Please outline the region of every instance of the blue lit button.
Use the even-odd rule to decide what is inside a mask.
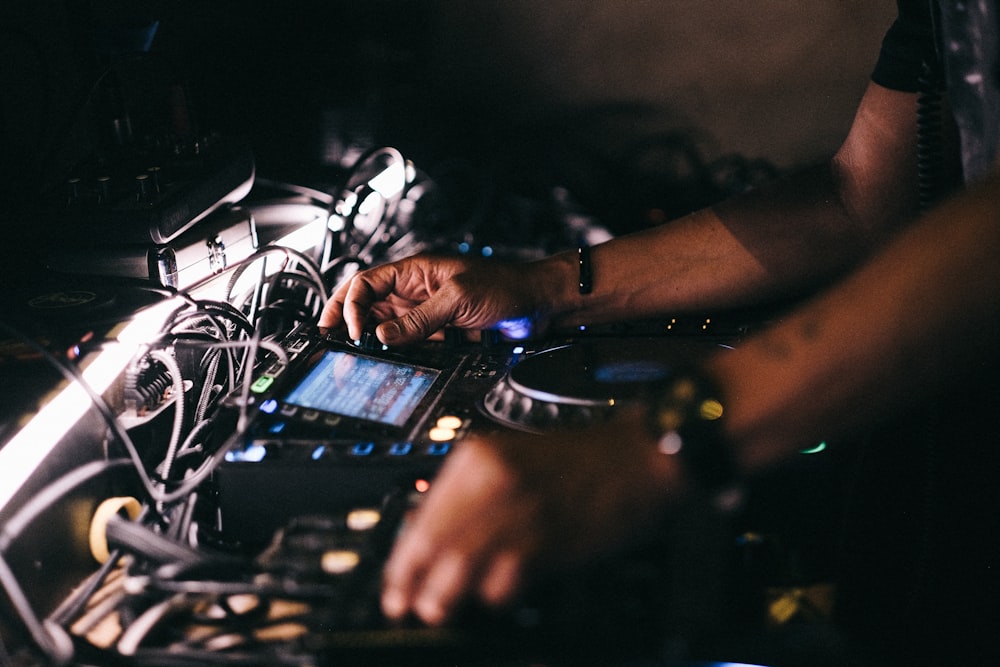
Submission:
[[[269,399],[261,403],[259,410],[267,414],[273,414],[277,410],[279,403],[274,399]]]
[[[240,450],[232,450],[226,453],[225,457],[226,461],[233,462],[258,462],[264,459],[267,453],[266,449],[262,444],[252,443]]]
[[[389,454],[393,456],[407,456],[412,450],[412,443],[408,442],[401,443],[394,443],[389,450]]]
[[[320,460],[326,452],[326,445],[318,445],[312,452],[310,456],[312,460]]]
[[[450,451],[451,443],[447,442],[442,442],[438,443],[434,443],[429,446],[426,453],[431,456],[443,456]]]
[[[362,443],[358,443],[354,445],[351,451],[353,455],[360,456],[369,456],[374,450],[375,446],[374,442],[364,442]]]
[[[284,430],[286,426],[285,422],[277,422],[272,424],[268,430],[272,434],[276,434],[280,433]]]

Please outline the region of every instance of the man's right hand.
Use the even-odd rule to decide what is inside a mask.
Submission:
[[[345,324],[350,338],[359,339],[365,326],[377,323],[376,334],[384,344],[393,345],[415,342],[427,338],[447,325],[472,330],[491,328],[506,320],[529,318],[537,325],[543,325],[550,307],[546,305],[542,263],[514,264],[501,261],[426,255],[418,255],[357,273],[336,288],[318,322],[319,328],[335,328]]]

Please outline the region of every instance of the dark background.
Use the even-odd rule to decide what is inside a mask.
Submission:
[[[683,213],[776,172],[819,160],[835,148],[847,127],[894,9],[893,3],[844,2],[804,8],[777,1],[692,3],[683,0],[423,1],[390,0],[299,2],[160,0],[43,0],[5,3],[0,16],[0,228],[19,246],[45,233],[46,222],[34,214],[39,203],[60,197],[68,174],[109,142],[111,105],[128,111],[137,140],[162,133],[172,123],[171,89],[183,89],[186,112],[196,133],[218,132],[249,141],[257,160],[258,176],[319,185],[369,145],[392,144],[435,177],[451,179],[465,215],[482,204],[482,190],[542,198],[554,187],[564,187],[618,233]],[[123,40],[154,20],[159,23],[149,51],[139,57]],[[121,86],[109,93],[114,76]]]

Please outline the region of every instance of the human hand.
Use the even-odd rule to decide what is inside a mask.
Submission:
[[[335,289],[318,322],[319,328],[332,328],[345,324],[351,338],[358,339],[368,321],[379,322],[375,333],[384,344],[403,344],[425,339],[446,325],[467,329],[483,329],[492,327],[503,321],[518,318],[544,319],[546,308],[538,280],[531,277],[533,265],[521,265],[492,260],[424,255],[418,255],[357,273]]]
[[[634,411],[623,418],[582,431],[566,431],[540,436],[521,433],[465,440],[452,452],[419,508],[403,530],[384,569],[382,609],[389,618],[400,619],[412,612],[430,626],[445,623],[463,602],[474,599],[494,608],[511,602],[532,573],[562,565],[570,565],[617,549],[657,525],[671,498],[684,491],[675,462],[659,452]]]

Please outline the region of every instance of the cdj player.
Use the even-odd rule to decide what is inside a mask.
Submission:
[[[488,347],[429,343],[404,351],[386,351],[368,341],[363,345],[320,335],[307,328],[290,333],[282,345],[288,359],[272,353],[254,377],[249,393],[253,417],[246,432],[233,443],[216,474],[224,535],[254,544],[269,539],[274,531],[296,515],[335,513],[351,506],[377,505],[386,494],[432,475],[457,441],[472,428],[483,428],[483,418],[475,406],[523,352],[521,347],[500,345]]]
[[[673,365],[686,363],[723,345],[717,332],[696,336],[604,336],[579,332],[574,336],[533,343],[509,342],[484,334],[482,342],[430,341],[406,348],[387,350],[370,333],[361,341],[349,342],[302,326],[281,343],[283,355],[272,352],[258,368],[247,391],[248,427],[230,443],[216,476],[222,534],[245,544],[262,544],[291,520],[305,516],[334,514],[358,506],[377,506],[390,494],[422,487],[466,434],[511,429],[539,432],[603,419],[618,406],[637,399],[648,384],[664,377]]]

